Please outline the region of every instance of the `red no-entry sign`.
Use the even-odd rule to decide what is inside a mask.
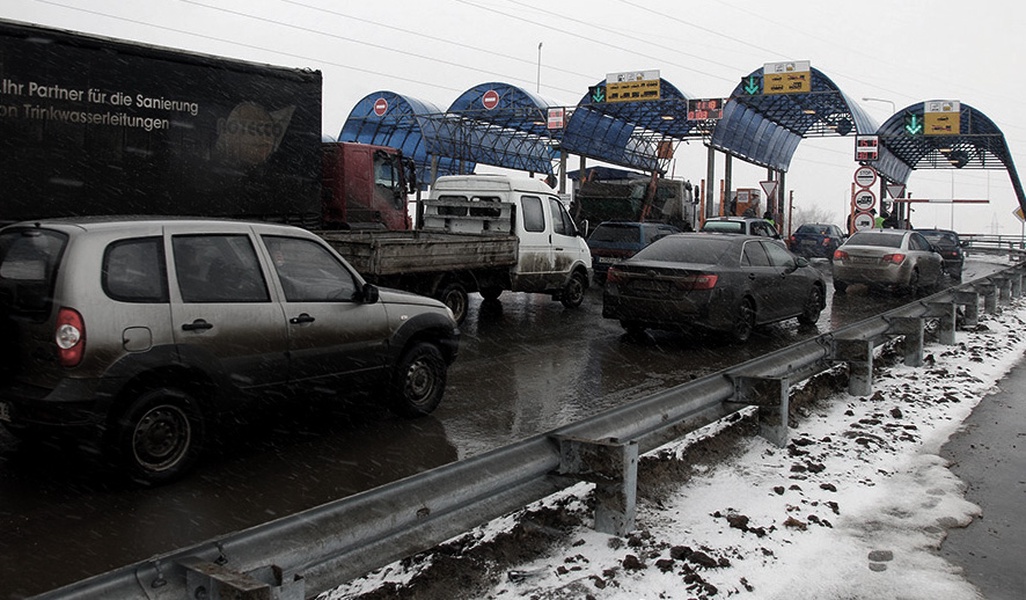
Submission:
[[[378,116],[384,116],[388,109],[388,103],[386,99],[382,98],[378,98],[374,103],[373,108],[374,113]]]
[[[498,93],[494,90],[487,90],[482,97],[482,103],[485,109],[491,110],[498,106],[499,100],[500,98]]]

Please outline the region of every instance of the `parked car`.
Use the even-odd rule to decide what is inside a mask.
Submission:
[[[818,223],[807,223],[798,227],[789,239],[789,249],[795,254],[809,258],[824,258],[832,260],[834,251],[841,245],[847,236],[837,225]]]
[[[648,328],[676,330],[705,330],[727,332],[737,343],[746,341],[756,326],[797,317],[801,324],[814,324],[825,306],[825,285],[823,277],[805,258],[795,256],[775,241],[764,237],[729,234],[681,233],[660,239],[625,261],[610,267],[603,296],[603,317],[619,320],[628,332],[636,333]]]
[[[956,231],[937,229],[915,229],[920,233],[932,244],[942,257],[944,272],[955,280],[961,279],[965,256],[964,245]]]
[[[883,229],[873,229],[855,232],[835,251],[832,266],[833,284],[837,292],[844,293],[849,285],[859,283],[875,287],[883,287],[916,295],[922,290],[936,286],[942,279],[942,257],[921,233],[911,230]]]
[[[592,256],[595,281],[604,282],[607,269],[610,265],[632,256],[653,242],[668,235],[682,232],[677,227],[664,223],[621,221],[606,221],[599,224],[586,240]]]
[[[253,406],[251,401],[279,397],[307,403],[307,395],[367,390],[386,398],[391,409],[405,417],[430,413],[442,400],[448,367],[457,356],[459,333],[451,312],[437,300],[369,285],[334,251],[315,234],[291,226],[223,220],[83,218],[15,224],[0,230],[0,326],[4,331],[5,361],[12,363],[0,379],[0,421],[21,437],[70,434],[109,457],[137,482],[160,483],[182,476],[196,461],[221,416]]]
[[[708,232],[729,233],[767,237],[782,241],[782,237],[772,223],[766,219],[751,217],[723,216],[707,219],[700,228],[700,232]]]

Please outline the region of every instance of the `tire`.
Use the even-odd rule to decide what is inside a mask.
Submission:
[[[583,303],[587,282],[585,276],[578,272],[573,272],[560,295],[560,302],[567,308],[577,308]]]
[[[391,409],[397,414],[404,417],[417,417],[426,415],[435,410],[441,401],[445,389],[447,374],[447,366],[438,348],[430,343],[421,342],[412,346],[405,352],[395,368],[389,390]]]
[[[115,426],[115,451],[118,464],[132,480],[148,485],[158,485],[177,479],[192,469],[202,453],[206,427],[204,419],[196,400],[188,394],[180,390],[169,388],[149,390],[143,393],[118,417]]]
[[[497,286],[491,286],[489,287],[485,287],[479,290],[479,292],[483,299],[491,301],[497,300],[503,292],[502,288]]]
[[[909,277],[909,280],[905,288],[906,293],[911,297],[917,297],[921,291],[920,286],[920,275],[918,269],[913,269]]]
[[[469,300],[467,292],[462,284],[456,282],[452,282],[445,285],[437,296],[437,299],[444,303],[452,312],[457,323],[460,324],[466,319],[469,304]]]
[[[752,301],[748,298],[743,298],[738,307],[730,332],[731,339],[735,342],[740,343],[746,342],[750,338],[755,326],[756,311]]]
[[[836,293],[842,294],[846,293],[849,284],[844,281],[835,279],[833,282],[834,289]]]
[[[798,322],[803,325],[814,325],[818,320],[823,308],[823,293],[818,285],[813,285],[805,302],[802,313],[798,317]]]

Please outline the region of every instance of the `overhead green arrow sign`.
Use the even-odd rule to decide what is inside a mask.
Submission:
[[[606,90],[605,86],[598,85],[600,86],[589,86],[589,92],[590,98],[592,103],[604,103],[606,100]]]
[[[923,132],[923,120],[917,115],[913,113],[905,113],[904,123],[906,133],[914,136]]]
[[[754,95],[759,94],[762,90],[762,86],[759,76],[751,75],[749,77],[742,79],[743,91],[748,95]]]

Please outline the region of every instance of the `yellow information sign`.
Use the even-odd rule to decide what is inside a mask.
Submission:
[[[924,102],[924,135],[960,135],[960,102],[956,100],[931,100]]]
[[[764,64],[763,94],[769,95],[780,94],[807,93],[811,92],[811,67],[809,61],[786,61],[788,62],[768,63]]]
[[[618,102],[654,100],[660,100],[660,79],[646,80],[615,82],[606,82],[606,103]]]

